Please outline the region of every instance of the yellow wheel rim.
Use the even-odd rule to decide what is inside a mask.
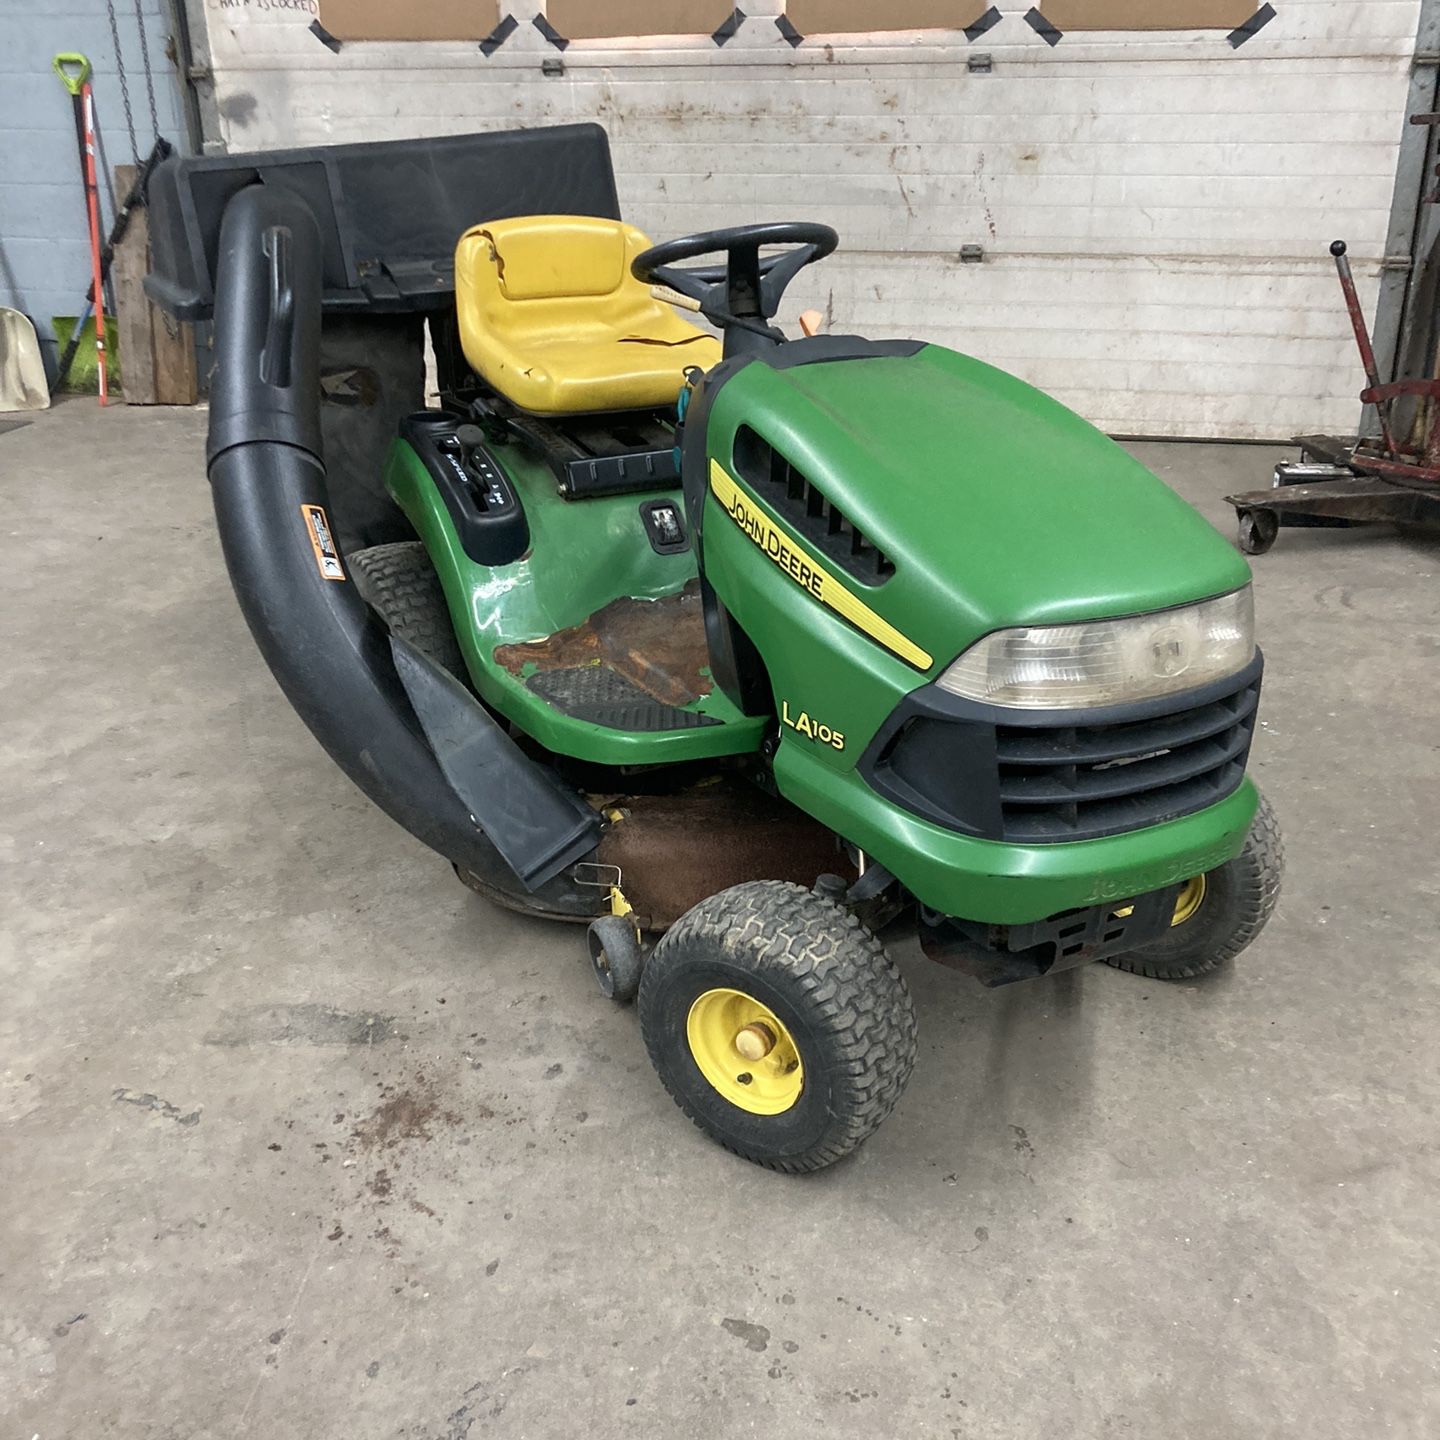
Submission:
[[[738,1108],[757,1115],[778,1115],[794,1107],[803,1090],[803,1068],[797,1047],[787,1028],[769,1008],[743,992],[725,987],[705,991],[693,1002],[687,1018],[686,1033],[690,1052],[702,1075],[717,1093]]]
[[[1199,909],[1204,900],[1206,892],[1206,877],[1202,874],[1188,880],[1177,898],[1171,922],[1172,928],[1183,924],[1192,918]]]

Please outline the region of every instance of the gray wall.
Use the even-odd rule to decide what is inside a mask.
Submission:
[[[17,0],[0,0],[0,304],[24,311],[35,324],[51,368],[55,357],[50,317],[80,311],[91,273],[87,222],[70,98],[50,68],[57,51],[80,51],[90,58],[101,147],[103,231],[107,233],[114,214],[113,166],[132,161],[114,52],[104,0],[51,0],[43,9]],[[178,79],[163,50],[172,27],[164,0],[142,0],[162,134],[179,148],[185,148]],[[114,0],[141,155],[148,152],[153,136],[145,86],[134,0]]]

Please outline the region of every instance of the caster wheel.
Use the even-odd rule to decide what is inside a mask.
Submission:
[[[1263,510],[1242,511],[1238,517],[1238,542],[1240,550],[1247,555],[1262,555],[1272,548],[1278,536],[1279,521],[1274,512]]]
[[[905,982],[877,938],[841,906],[793,884],[760,880],[722,891],[692,908],[659,941],[645,968],[639,1000],[641,1030],[655,1071],[679,1106],[703,1132],[737,1155],[767,1168],[790,1173],[819,1171],[860,1146],[889,1115],[905,1089],[916,1055],[916,1016]]]
[[[634,924],[629,918],[612,915],[593,920],[587,930],[587,941],[592,967],[601,990],[606,997],[620,1004],[629,1004],[636,996],[640,986],[643,964],[639,937]]]

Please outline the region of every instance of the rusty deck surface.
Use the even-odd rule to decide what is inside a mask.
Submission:
[[[542,640],[499,646],[494,653],[495,661],[516,677],[532,673],[599,665],[611,669],[661,704],[678,708],[689,705],[712,691],[699,581],[694,579],[681,592],[656,600],[616,599],[578,625],[557,632]]]
[[[810,887],[821,873],[837,873],[849,883],[856,879],[855,867],[833,833],[797,808],[738,777],[720,777],[672,795],[633,795],[610,799],[591,797],[613,819],[603,836],[595,860],[620,870],[624,892],[646,929],[663,930],[702,899],[735,884],[758,879],[787,880]]]

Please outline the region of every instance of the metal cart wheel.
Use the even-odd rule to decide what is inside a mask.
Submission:
[[[1279,519],[1273,511],[1255,509],[1242,511],[1238,515],[1238,546],[1244,554],[1254,556],[1262,555],[1270,550],[1278,537]]]

